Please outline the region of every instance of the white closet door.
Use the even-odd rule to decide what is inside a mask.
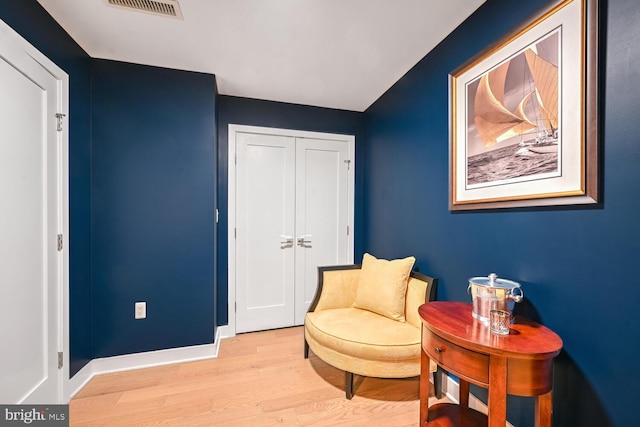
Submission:
[[[291,326],[294,320],[294,252],[295,178],[295,139],[290,137],[244,133],[237,133],[236,138],[237,161],[236,174],[236,261],[236,332],[243,332]]]
[[[56,118],[59,98],[58,81],[16,43],[0,30],[0,127],[2,134],[0,141],[0,196],[2,203],[0,218],[2,233],[0,240],[0,333],[3,349],[0,353],[0,403],[56,403],[60,401],[61,378],[57,363],[60,334],[59,330],[62,277],[61,256],[57,249],[57,234],[62,228],[61,183],[62,171],[59,165],[59,151]]]
[[[353,262],[353,238],[347,227],[353,223],[353,167],[349,157],[353,155],[353,137],[278,129],[230,125],[229,140],[230,159],[229,168],[230,173],[229,284],[229,320],[232,333],[237,333],[301,325],[316,291],[318,266],[348,264]]]
[[[317,285],[317,266],[323,266],[347,264],[349,260],[348,253],[348,142],[341,141],[305,138],[296,139],[296,264],[295,325],[302,325],[307,311],[316,291]]]

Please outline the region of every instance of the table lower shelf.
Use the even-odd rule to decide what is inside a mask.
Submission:
[[[485,415],[472,409],[462,407],[456,404],[444,403],[440,403],[429,407],[428,414],[428,421],[423,427],[465,427],[488,426],[488,417]]]

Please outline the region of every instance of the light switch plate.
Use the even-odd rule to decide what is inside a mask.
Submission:
[[[135,319],[142,319],[146,318],[146,302],[136,302],[135,305]]]

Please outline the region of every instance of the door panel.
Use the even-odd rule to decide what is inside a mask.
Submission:
[[[344,161],[348,160],[348,144],[343,141],[337,141],[305,138],[296,140],[296,276],[295,325],[302,325],[307,311],[316,291],[317,285],[317,266],[348,264],[347,252],[348,242],[347,226],[348,222],[348,164]]]
[[[59,264],[60,260],[56,245],[56,238],[61,222],[60,198],[56,120],[58,93],[57,80],[13,42],[0,33],[0,123],[3,135],[0,145],[0,192],[3,207],[0,211],[0,222],[3,228],[0,244],[0,325],[3,344],[0,354],[0,375],[2,382],[0,389],[0,403],[55,403],[59,402],[60,376],[57,364],[57,354],[59,346],[59,298],[61,289]]]
[[[287,137],[241,133],[237,137],[237,208],[236,212],[237,224],[236,247],[237,266],[236,281],[236,312],[237,332],[241,332],[291,326],[294,318],[294,255],[293,240],[287,243],[287,238],[293,239],[294,225],[294,171],[295,139]]]

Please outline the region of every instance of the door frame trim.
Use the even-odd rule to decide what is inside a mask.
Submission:
[[[58,170],[57,186],[58,190],[58,229],[55,233],[64,235],[64,242],[62,250],[58,252],[58,287],[57,291],[58,307],[58,318],[56,327],[58,332],[58,352],[63,352],[63,368],[58,370],[57,403],[68,403],[70,387],[69,364],[69,239],[69,127],[69,75],[7,24],[0,19],[0,34],[13,42],[45,70],[57,80],[57,112],[65,115],[64,124],[61,131],[57,132]]]
[[[236,165],[235,161],[236,155],[236,133],[251,133],[265,135],[273,135],[300,138],[321,139],[348,142],[348,155],[351,162],[348,174],[348,221],[349,231],[347,252],[353,259],[354,255],[354,219],[355,197],[355,136],[351,135],[298,130],[255,126],[232,124],[228,124],[228,131],[228,215],[227,241],[228,255],[228,261],[227,265],[228,271],[228,322],[225,337],[232,337],[236,335],[236,313],[235,309],[236,293],[236,248],[234,231],[236,227]]]

